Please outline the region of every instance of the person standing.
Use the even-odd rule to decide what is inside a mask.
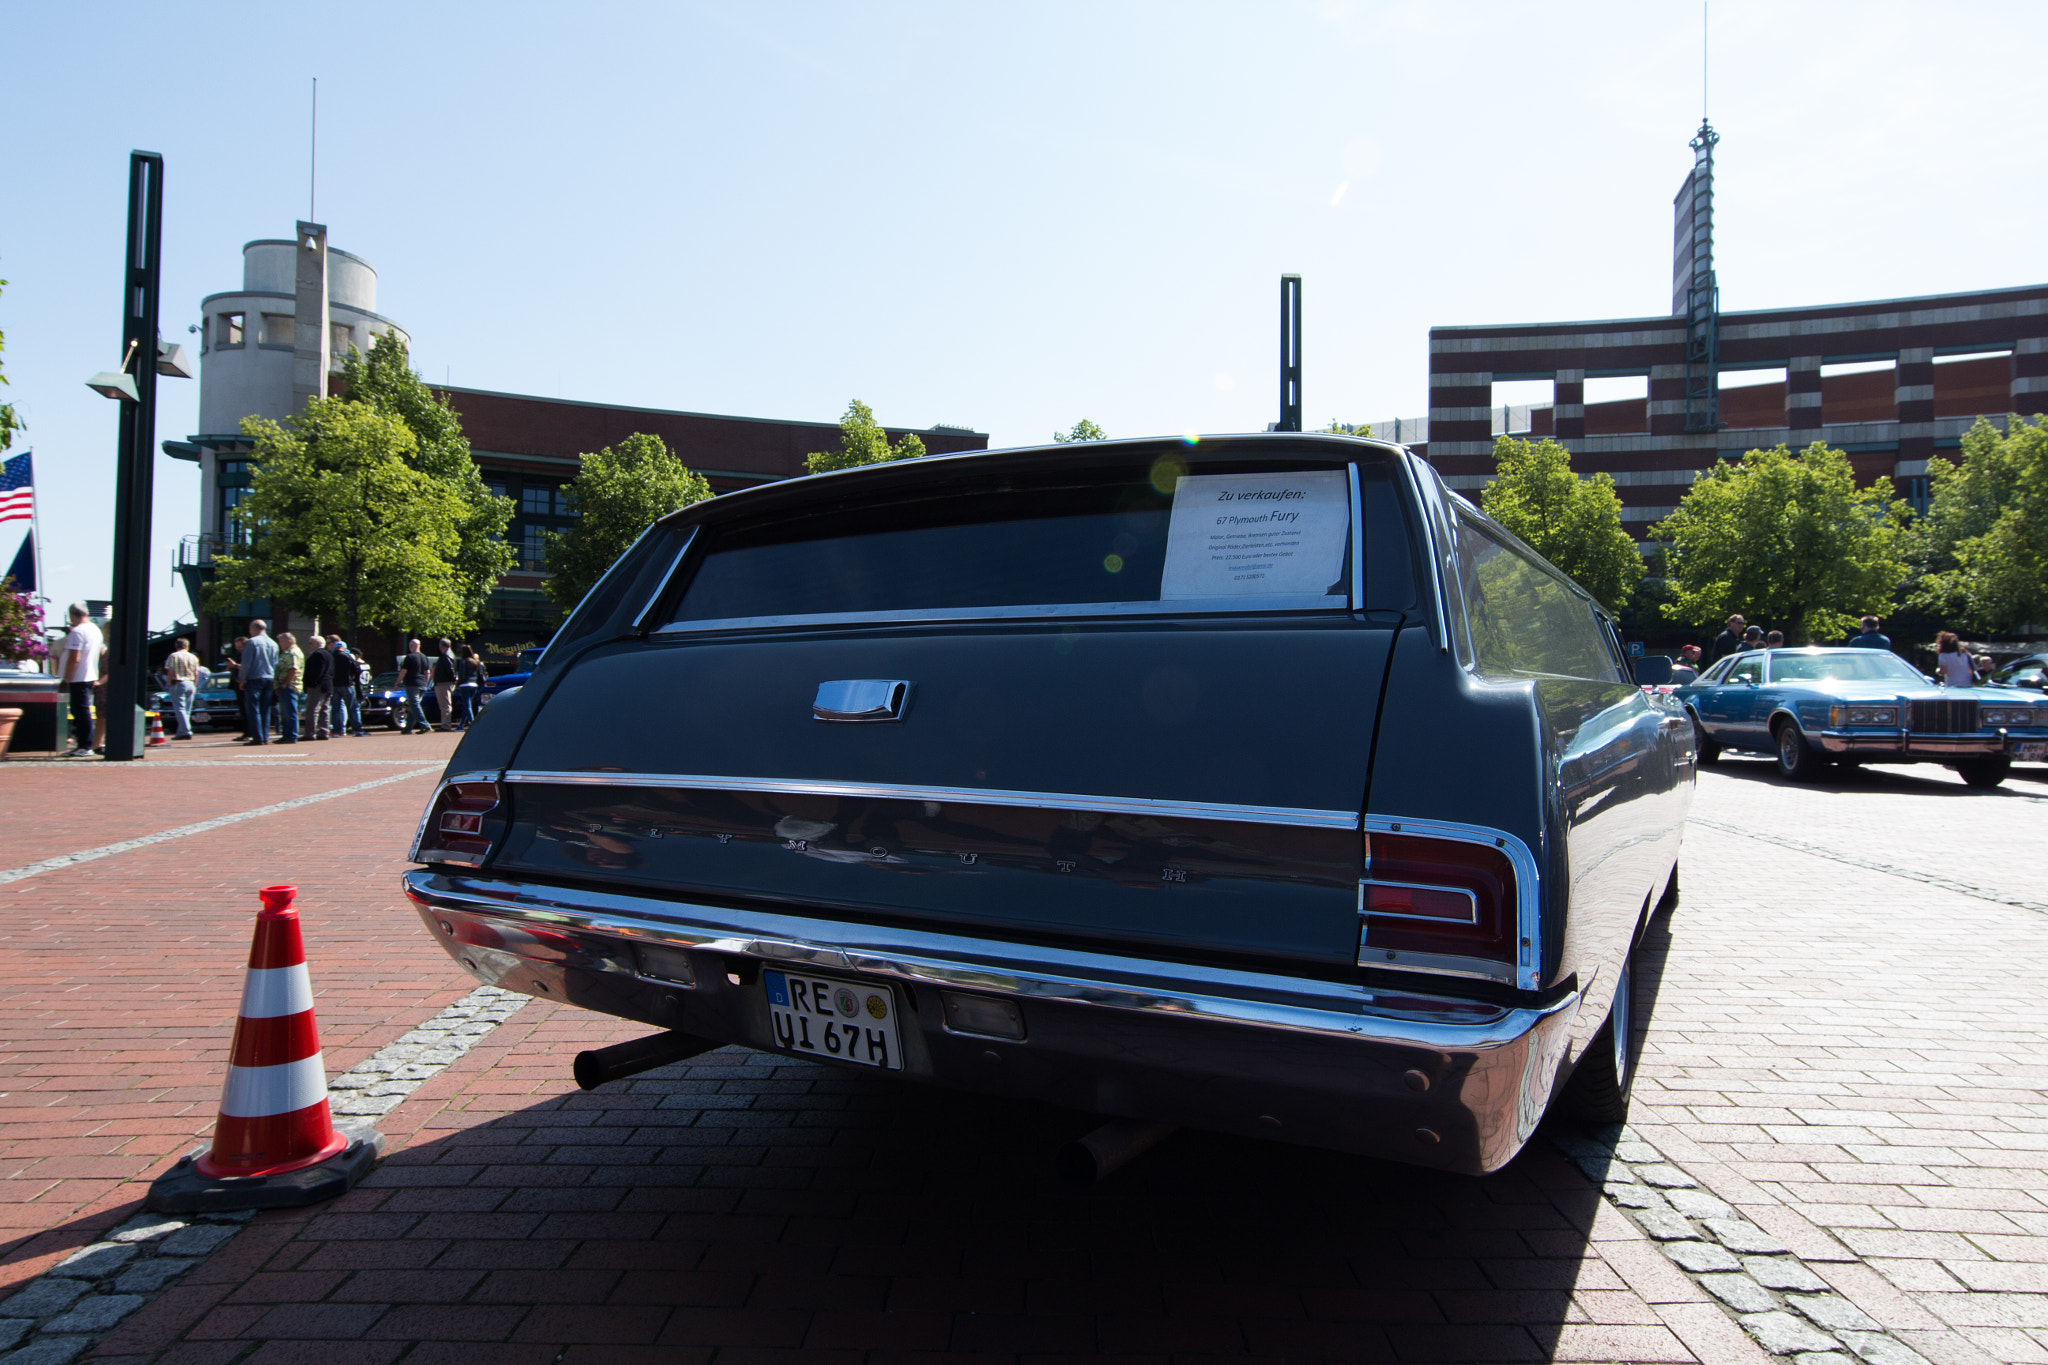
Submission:
[[[360,737],[362,733],[359,696],[357,687],[358,663],[341,637],[337,635],[330,639],[328,649],[332,662],[332,679],[333,697],[332,732]]]
[[[1726,628],[1710,645],[1706,662],[1710,665],[1729,655],[1742,652],[1745,623],[1744,617],[1735,613],[1727,619]]]
[[[283,743],[298,743],[305,657],[292,632],[283,630],[278,636],[279,655],[276,678],[276,692]]]
[[[74,748],[67,754],[74,757],[91,754],[94,734],[93,691],[100,669],[100,662],[104,647],[103,637],[83,602],[75,602],[67,609],[72,627],[65,637],[60,658],[59,675],[67,687]]]
[[[315,634],[309,638],[302,676],[306,725],[311,741],[326,741],[329,737],[332,695],[333,657],[327,650],[325,637]]]
[[[267,745],[276,702],[276,676],[279,653],[277,642],[267,634],[267,623],[260,618],[250,622],[250,633],[242,647],[240,671],[249,714],[250,733],[244,744]]]
[[[454,690],[455,706],[454,714],[457,728],[465,729],[476,719],[477,707],[486,673],[482,660],[471,646],[464,644],[458,648],[457,671],[457,682]]]
[[[1786,642],[1782,631],[1774,630],[1765,635],[1764,648],[1776,649],[1784,647]]]
[[[236,637],[223,659],[222,667],[228,672],[232,688],[235,694],[242,738],[247,739],[252,732],[249,716],[249,703],[241,672],[241,656],[248,637],[244,635]]]
[[[451,641],[445,637],[437,640],[437,653],[433,661],[433,686],[439,715],[440,729],[450,732],[456,728],[453,707],[453,693],[458,681],[456,659]]]
[[[1847,643],[1852,646],[1890,650],[1891,644],[1888,637],[1881,633],[1879,618],[1873,615],[1866,615],[1861,620],[1860,633],[1851,637]]]
[[[421,698],[429,683],[430,665],[421,650],[421,641],[415,637],[408,641],[408,650],[400,662],[398,682],[405,695],[405,713],[400,727],[402,732],[416,735],[426,733],[428,727],[421,704]]]
[[[1970,655],[1961,648],[1956,632],[1942,631],[1937,636],[1937,677],[1943,686],[1967,688],[1973,685],[1975,680],[1974,664]]]
[[[190,652],[188,639],[181,637],[176,639],[174,652],[165,659],[164,669],[175,731],[171,738],[175,740],[191,740],[193,736],[191,725],[191,712],[199,683],[203,675],[203,666],[197,656]]]

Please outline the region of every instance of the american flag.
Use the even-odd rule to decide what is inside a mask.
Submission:
[[[0,464],[0,523],[31,518],[33,510],[32,453],[25,453]]]

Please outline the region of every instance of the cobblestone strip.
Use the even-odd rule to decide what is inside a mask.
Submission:
[[[1926,1358],[1888,1333],[1761,1227],[1741,1217],[1731,1205],[1709,1192],[1630,1128],[1561,1128],[1551,1139],[1599,1186],[1606,1197],[1655,1240],[1667,1257],[1724,1306],[1767,1353],[1806,1365],[1930,1365]]]
[[[67,1365],[234,1235],[254,1214],[246,1211],[164,1216],[144,1211],[27,1284],[0,1306],[0,1365]],[[381,1116],[472,1048],[527,1001],[527,995],[479,987],[329,1083],[330,1104],[337,1117]]]
[[[392,783],[439,771],[441,766],[437,764],[367,781],[339,789],[317,793],[215,818],[141,837],[50,858],[26,865],[0,871],[0,886],[42,873],[93,861],[129,851],[202,833],[236,823],[346,796]]]
[[[1973,885],[1949,875],[1850,855],[1821,845],[1720,821],[1691,816],[1689,822],[1862,869],[1924,883],[1980,900],[2048,913],[2048,903],[2018,898],[1997,890]]]

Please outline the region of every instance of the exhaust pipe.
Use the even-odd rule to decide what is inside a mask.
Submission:
[[[1176,1130],[1176,1125],[1127,1119],[1113,1120],[1062,1148],[1055,1158],[1056,1170],[1065,1182],[1076,1188],[1085,1188],[1098,1182],[1157,1144]]]
[[[580,1088],[587,1091],[607,1082],[623,1078],[715,1049],[720,1043],[672,1030],[598,1049],[579,1052],[573,1062],[572,1073]]]

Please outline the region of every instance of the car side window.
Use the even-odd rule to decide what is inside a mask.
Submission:
[[[1763,664],[1761,659],[1749,659],[1738,662],[1729,673],[1728,682],[1742,682],[1761,683],[1763,674]]]
[[[1613,682],[1619,675],[1619,666],[1604,624],[1585,597],[1548,567],[1495,534],[1461,507],[1456,510],[1458,568],[1477,671],[1484,677],[1504,679],[1542,674]]]

